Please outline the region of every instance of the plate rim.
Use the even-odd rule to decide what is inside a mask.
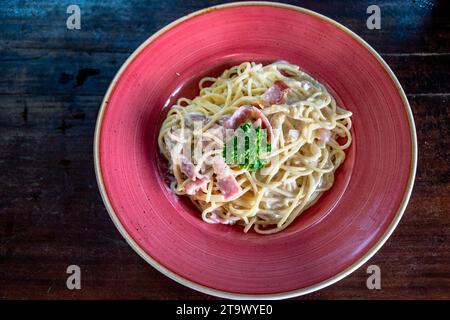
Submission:
[[[412,111],[405,93],[399,81],[389,66],[375,49],[359,36],[348,28],[333,19],[309,9],[293,5],[275,2],[243,1],[245,2],[235,2],[208,7],[186,15],[170,23],[155,33],[142,43],[127,59],[122,65],[112,80],[102,101],[96,121],[93,149],[94,165],[96,178],[101,197],[111,219],[122,236],[135,252],[154,268],[171,279],[187,287],[205,294],[228,299],[286,299],[308,294],[334,284],[360,268],[364,264],[381,248],[391,235],[397,226],[403,215],[409,201],[414,184],[417,167],[418,152],[417,147],[417,135]],[[363,46],[376,58],[393,82],[402,100],[408,119],[410,130],[410,137],[412,156],[408,180],[401,204],[389,226],[377,241],[363,256],[341,272],[323,281],[304,288],[273,294],[245,294],[225,291],[212,288],[187,279],[168,269],[154,259],[141,248],[128,233],[119,220],[109,200],[103,180],[100,164],[100,135],[104,116],[110,97],[114,90],[117,83],[128,66],[146,46],[163,34],[182,22],[212,11],[233,7],[245,7],[248,6],[263,6],[289,9],[301,12],[323,20],[342,30]]]

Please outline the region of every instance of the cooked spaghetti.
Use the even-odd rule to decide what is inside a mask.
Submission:
[[[174,177],[171,187],[176,194],[187,195],[202,212],[202,219],[209,223],[238,224],[243,226],[245,232],[252,228],[258,233],[267,234],[278,232],[286,228],[297,217],[316,201],[321,194],[332,187],[336,170],[345,160],[345,149],[351,145],[351,113],[336,104],[335,100],[321,84],[296,66],[284,61],[279,61],[268,65],[246,62],[226,70],[218,78],[206,77],[199,82],[200,94],[192,100],[182,98],[170,109],[160,131],[158,139],[160,150],[169,162],[170,170]],[[234,131],[254,131],[259,140],[255,142],[246,139],[237,152],[236,145],[228,142],[237,140],[235,135],[231,136],[224,133],[226,129]]]

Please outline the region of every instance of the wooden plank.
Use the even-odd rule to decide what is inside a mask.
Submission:
[[[0,19],[2,23],[2,37],[0,47],[17,48],[36,48],[56,50],[62,49],[90,53],[101,51],[129,53],[153,33],[174,20],[194,11],[210,6],[231,1],[183,1],[177,0],[161,1],[157,0],[147,1],[124,1],[116,0],[104,2],[88,1],[80,3],[82,22],[80,31],[66,29],[66,8],[73,2],[53,0],[34,2],[20,2],[9,0],[1,3]],[[443,1],[436,2],[423,0],[409,1],[385,1],[377,3],[380,7],[382,20],[381,30],[369,30],[366,26],[366,21],[369,16],[366,12],[368,6],[375,2],[367,0],[353,2],[350,6],[348,1],[338,0],[323,2],[309,1],[282,1],[310,9],[335,19],[360,35],[377,50],[384,53],[450,52],[450,23],[448,17],[449,2]]]
[[[129,55],[125,53],[97,52],[92,54],[60,50],[47,52],[43,49],[5,49],[0,57],[0,68],[3,74],[0,80],[0,95],[64,95],[68,96],[83,95],[96,95],[103,96],[106,92],[109,85],[114,76]],[[434,55],[387,55],[383,56],[399,79],[406,93],[411,94],[434,93],[450,93],[450,84],[447,80],[450,66],[450,54]]]
[[[0,67],[3,71],[3,75],[0,79],[0,95],[36,94],[53,95],[104,95],[113,77],[129,54],[117,53],[98,53],[92,54],[67,51],[49,51],[42,49],[15,49],[13,50],[3,50],[0,60]]]

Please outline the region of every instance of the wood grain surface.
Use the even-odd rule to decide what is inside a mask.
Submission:
[[[129,247],[114,226],[103,205],[96,185],[92,152],[95,121],[103,97],[111,80],[129,54],[154,32],[172,21],[189,13],[225,1],[115,1],[12,1],[0,1],[0,173],[0,299],[215,299],[189,289],[167,278],[151,267]],[[356,32],[378,51],[392,68],[406,92],[414,114],[419,144],[419,156],[417,176],[411,200],[403,218],[390,239],[368,263],[338,283],[298,299],[450,299],[450,80],[450,23],[448,2],[428,0],[404,1],[286,1],[329,16]],[[72,264],[79,265],[82,271],[82,290],[66,289],[66,267]],[[367,290],[367,267],[372,264],[381,266],[382,290]],[[370,30],[366,28],[367,6],[377,4],[381,9],[381,30]],[[67,7],[77,3],[81,9],[81,30],[66,29]]]

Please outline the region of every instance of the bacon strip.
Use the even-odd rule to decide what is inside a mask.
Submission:
[[[225,176],[232,175],[232,172],[230,168],[221,157],[217,156],[212,159],[212,164],[214,173],[218,176]]]
[[[197,191],[204,187],[210,180],[208,177],[201,177],[203,178],[198,178],[194,181],[188,181],[184,186],[187,195],[194,195]]]
[[[262,124],[262,120],[260,119],[258,119],[254,121],[252,125],[254,129],[255,128],[260,127]]]
[[[188,113],[188,114],[185,118],[185,123],[187,128],[192,129],[194,128],[194,124],[197,122],[201,125],[205,123],[207,119],[203,114],[195,112],[196,113],[192,112],[193,113]]]
[[[323,141],[328,142],[331,137],[331,131],[327,129],[321,128],[322,129],[318,129],[316,135],[317,139]]]
[[[263,106],[267,107],[273,104],[278,104],[284,102],[285,96],[288,90],[289,90],[289,86],[281,80],[276,80],[273,85],[267,89],[265,93],[261,96],[261,102]]]
[[[192,121],[199,121],[204,122],[206,119],[205,115],[200,113],[190,113],[189,116]]]
[[[268,131],[268,138],[271,138],[273,136],[273,132],[272,127],[267,117],[263,114],[261,110],[253,106],[249,105],[245,105],[240,107],[231,117],[224,122],[224,127],[227,128],[235,129],[248,120],[252,118],[256,120],[260,119],[263,125]]]
[[[239,184],[234,176],[231,171],[229,167],[221,157],[217,156],[213,159],[212,163],[214,172],[216,174],[217,182],[219,189],[223,195],[225,199],[232,197],[237,194],[242,190]]]
[[[188,178],[194,181],[195,181],[196,177],[195,167],[193,163],[185,156],[181,154],[177,157],[180,167],[181,172]]]
[[[232,116],[230,115],[226,114],[228,115],[224,115],[216,122],[220,125],[223,125],[225,121],[226,121]]]

